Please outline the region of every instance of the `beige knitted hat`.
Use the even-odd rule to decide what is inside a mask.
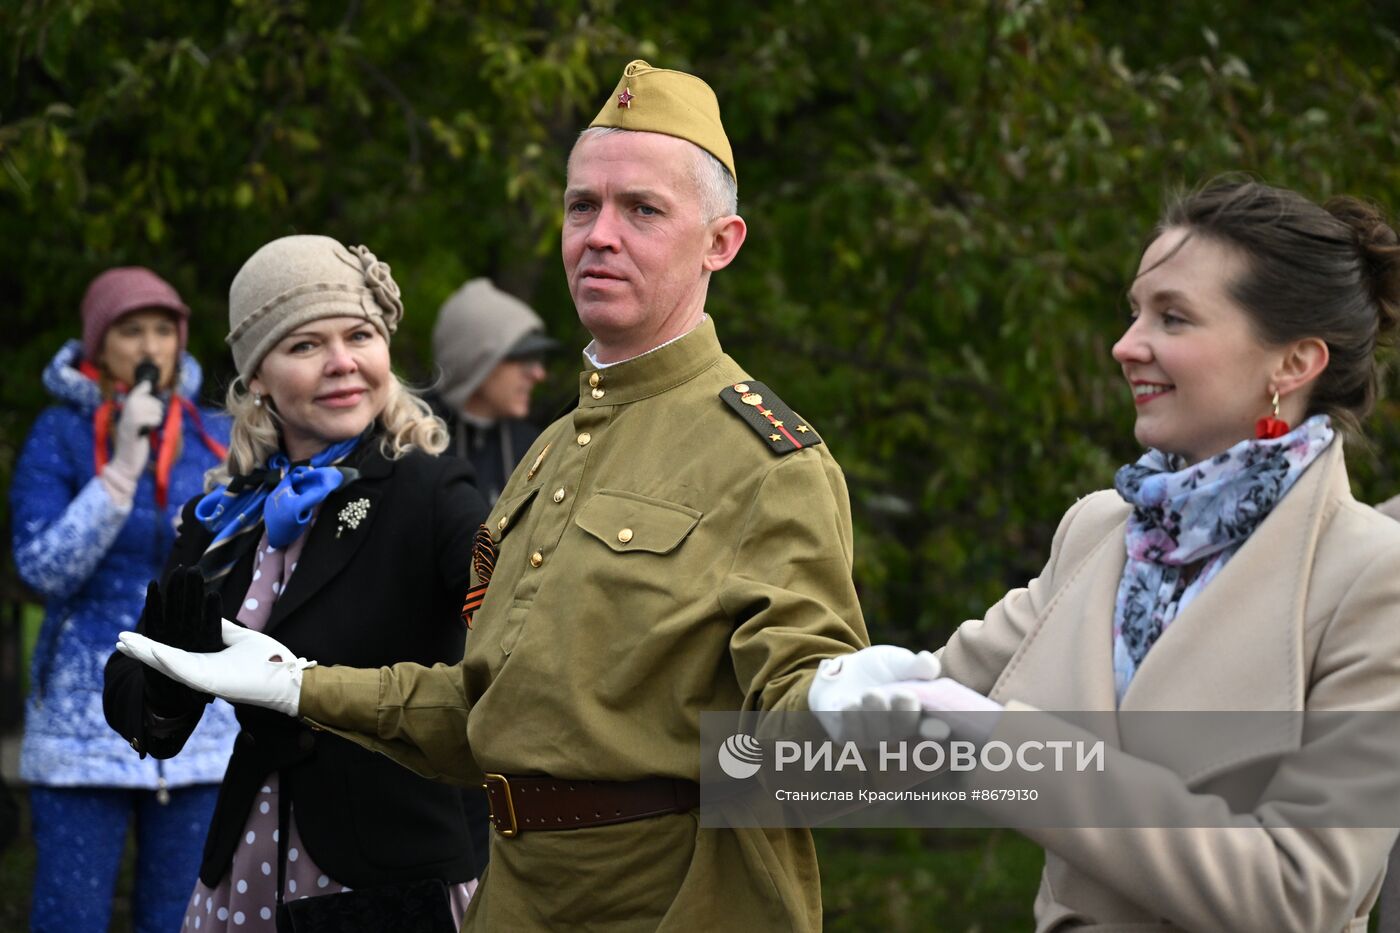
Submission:
[[[229,314],[230,332],[227,337],[240,378],[247,384],[268,352],[287,334],[310,322],[329,317],[346,316],[361,317],[373,324],[388,342],[404,314],[398,286],[391,277],[389,265],[378,260],[364,245],[348,248],[328,236],[296,235],[277,239],[261,247],[241,268],[230,287]]]

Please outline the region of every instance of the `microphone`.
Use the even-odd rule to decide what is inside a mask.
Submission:
[[[137,365],[134,374],[134,384],[138,384],[144,381],[150,384],[152,391],[157,390],[160,374],[159,367],[150,357],[143,357]]]
[[[143,357],[137,365],[134,372],[133,387],[143,382],[148,383],[153,394],[157,391],[160,375],[160,370],[156,363],[148,357]],[[153,431],[153,427],[147,426],[140,429],[139,436],[145,437]]]

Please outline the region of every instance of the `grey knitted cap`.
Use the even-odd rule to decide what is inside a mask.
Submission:
[[[246,386],[269,351],[289,333],[306,324],[324,318],[343,316],[360,317],[373,324],[388,342],[404,314],[398,286],[391,277],[389,264],[379,261],[364,245],[348,248],[330,237],[297,234],[269,242],[256,251],[239,270],[230,288],[229,311],[230,332],[227,338],[240,377]]]
[[[544,333],[544,324],[540,317],[522,301],[497,288],[487,278],[477,278],[467,282],[449,297],[441,307],[433,332],[433,358],[442,375],[439,390],[443,399],[453,410],[460,409],[475,390],[523,337],[533,333]]]

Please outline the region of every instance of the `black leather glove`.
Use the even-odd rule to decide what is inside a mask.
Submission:
[[[185,650],[197,652],[219,651],[224,648],[221,633],[221,602],[217,593],[206,593],[204,579],[198,568],[177,566],[161,589],[154,580],[148,585],[147,600],[137,629],[152,639]],[[193,714],[213,699],[211,695],[196,691],[148,667],[145,671],[145,695],[148,706],[155,715],[170,718]]]

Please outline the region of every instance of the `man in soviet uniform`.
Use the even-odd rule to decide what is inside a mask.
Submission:
[[[821,661],[829,684],[859,686],[868,637],[851,579],[852,533],[845,479],[816,430],[723,352],[705,305],[709,277],[735,259],[747,230],[735,211],[736,173],[715,97],[704,81],[634,61],[570,156],[562,238],[563,263],[581,320],[591,332],[576,409],[547,428],[520,462],[478,538],[466,655],[457,666],[402,664],[376,671],[283,664],[271,689],[191,674],[161,645],[150,660],[178,678],[305,717],[433,777],[486,786],[494,807],[491,864],[466,916],[467,929],[702,930],[737,924],[743,929],[812,930],[821,926],[820,885],[811,835],[806,829],[700,830],[694,813],[702,710],[804,710]],[[905,652],[871,681],[936,675]],[[263,642],[262,668],[276,650]]]

